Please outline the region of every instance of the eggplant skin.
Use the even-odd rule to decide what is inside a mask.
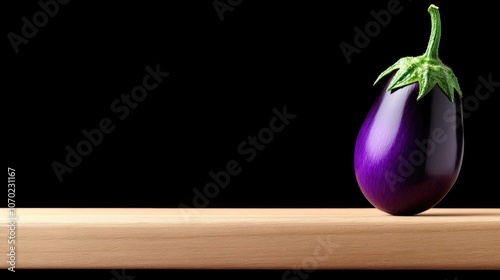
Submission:
[[[388,92],[389,79],[370,110],[361,127],[355,145],[354,166],[356,179],[363,194],[372,205],[385,212],[394,215],[414,215],[432,208],[444,198],[456,182],[462,165],[464,146],[463,120],[461,99],[456,96],[455,101],[451,101],[436,84],[424,98],[418,101],[419,83],[414,83]]]

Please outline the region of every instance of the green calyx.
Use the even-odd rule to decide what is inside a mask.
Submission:
[[[462,99],[462,93],[457,78],[451,69],[442,62],[438,56],[438,51],[441,34],[441,21],[438,7],[431,4],[427,11],[430,13],[432,26],[430,37],[426,52],[422,55],[417,57],[406,57],[402,58],[379,75],[374,85],[383,77],[398,69],[386,90],[393,90],[417,82],[419,83],[419,91],[417,100],[421,99],[437,84],[452,102],[454,101],[454,89]]]

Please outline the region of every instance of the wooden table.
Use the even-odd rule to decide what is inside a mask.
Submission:
[[[33,208],[17,208],[15,215],[18,219],[14,231],[16,243],[16,269],[29,268],[51,269],[56,268],[201,269],[281,269],[300,268],[308,270],[323,269],[485,269],[500,269],[500,209],[444,209],[435,208],[415,216],[392,216],[375,209],[282,209],[176,209],[134,208],[130,209],[62,208],[39,209]],[[8,268],[5,252],[10,250],[6,237],[10,234],[8,215],[4,214],[0,219],[0,251],[4,259],[0,264],[0,268]]]

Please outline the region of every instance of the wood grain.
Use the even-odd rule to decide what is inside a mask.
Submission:
[[[500,269],[500,209],[432,209],[416,216],[391,216],[375,209],[152,209],[135,209],[57,208],[45,209],[23,208],[17,210],[16,245],[16,269],[29,268],[111,268],[148,269],[158,268],[194,269],[368,269]],[[9,248],[5,237],[9,235],[7,215],[0,217],[0,251],[5,258]],[[8,268],[8,263],[1,260],[0,268]]]

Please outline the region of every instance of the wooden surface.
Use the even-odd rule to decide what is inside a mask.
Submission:
[[[432,209],[419,215],[406,217],[391,216],[375,209],[196,209],[190,211],[179,209],[97,209],[93,208],[77,209],[42,209],[26,208],[17,210],[16,247],[16,269],[29,268],[132,268],[137,269],[160,268],[189,269],[412,269],[500,269],[500,209]],[[5,259],[8,246],[6,238],[9,234],[7,214],[0,217],[0,251]],[[8,268],[8,263],[1,260],[0,268]]]

